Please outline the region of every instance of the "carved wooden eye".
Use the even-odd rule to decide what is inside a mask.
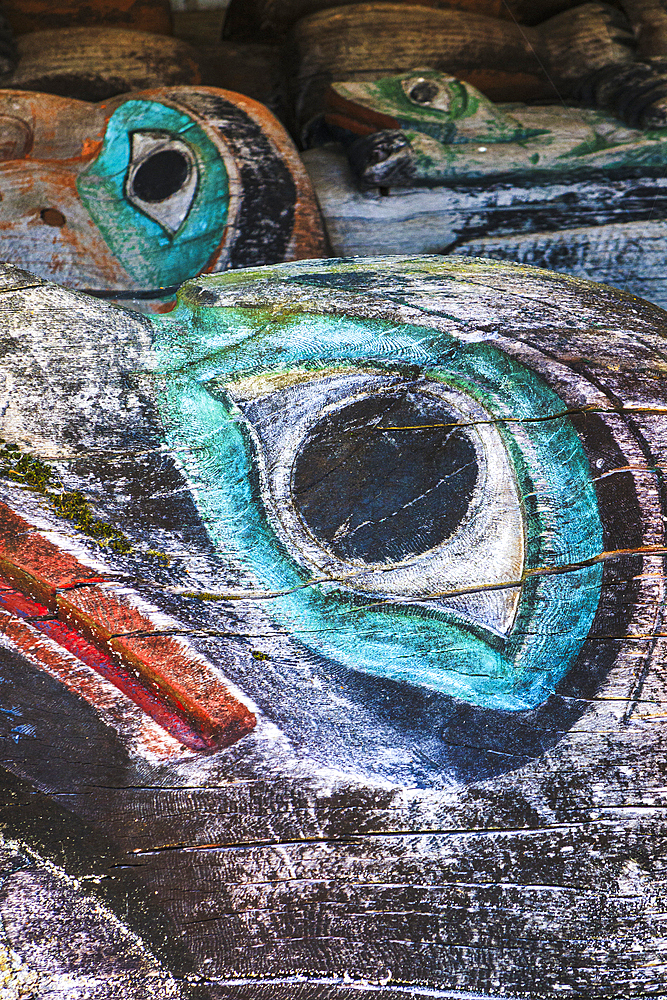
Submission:
[[[514,621],[519,596],[524,550],[523,518],[511,462],[490,414],[465,394],[435,379],[404,380],[361,371],[332,375],[268,393],[260,378],[252,383],[252,397],[244,386],[228,388],[247,420],[260,459],[262,501],[281,540],[293,558],[311,574],[333,580],[345,590],[457,613],[496,633],[505,634]],[[463,577],[468,593],[459,594]]]
[[[131,137],[131,158],[126,177],[125,191],[128,201],[171,233],[176,233],[186,218],[194,200],[198,182],[198,171],[194,155],[187,144],[174,136],[157,132],[134,132]]]
[[[438,93],[440,88],[433,81],[421,80],[410,87],[408,95],[413,102],[420,104],[430,104]]]
[[[200,510],[216,544],[246,583],[242,599],[257,599],[294,640],[347,668],[445,694],[486,709],[521,710],[540,706],[578,657],[595,617],[602,588],[603,527],[588,456],[563,401],[537,372],[492,342],[466,342],[444,331],[360,317],[295,313],[287,320],[271,300],[270,311],[253,313],[239,292],[238,328],[223,334],[213,323],[214,308],[197,320],[197,339],[187,341],[187,367],[166,385],[163,403],[170,439],[188,470]],[[353,294],[373,279],[361,269],[341,277]],[[161,363],[172,366],[182,354],[171,345]],[[338,274],[326,275],[334,298]],[[202,294],[217,304],[217,290],[206,288]]]
[[[401,88],[409,101],[418,106],[447,112],[451,110],[452,97],[447,84],[452,78],[439,74],[439,80],[420,75],[412,75],[405,78],[401,81]]]

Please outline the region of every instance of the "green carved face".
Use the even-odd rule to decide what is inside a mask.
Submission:
[[[195,498],[217,548],[245,580],[247,599],[258,599],[280,625],[307,647],[350,668],[434,690],[486,708],[521,710],[542,704],[577,658],[595,617],[601,586],[602,526],[589,464],[564,402],[533,369],[487,338],[469,340],[434,325],[415,325],[394,315],[364,315],[353,301],[386,281],[385,266],[372,262],[310,262],[208,280],[201,302],[184,286],[177,311],[156,321],[161,409],[170,440],[191,480]],[[438,288],[432,309],[445,310],[446,266],[427,261],[391,263],[389,290],[417,280],[425,290]]]
[[[371,82],[339,82],[332,84],[332,90],[339,98],[395,119],[397,128],[421,132],[443,143],[480,141],[495,142],[511,142],[540,134],[542,130],[524,126],[519,121],[496,106],[471,84],[435,70],[421,69]]]
[[[133,278],[149,287],[176,285],[204,269],[220,243],[229,211],[229,181],[221,151],[195,119],[184,112],[156,101],[130,100],[122,104],[110,118],[100,154],[77,178],[77,186],[81,199],[102,233],[107,244]]]

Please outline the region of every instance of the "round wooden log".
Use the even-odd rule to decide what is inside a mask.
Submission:
[[[575,96],[589,104],[605,108],[632,127],[662,130],[667,122],[667,13],[660,0],[625,0],[621,5],[626,14],[635,39],[637,60],[623,65],[598,65],[590,75],[582,81],[575,91]],[[596,47],[595,29],[583,31],[589,38],[592,49]],[[565,49],[569,47],[568,39],[561,39],[560,48]],[[558,52],[553,50],[553,62],[556,67],[559,61]],[[559,45],[556,34],[552,43]],[[588,42],[579,47],[588,48]]]
[[[15,33],[22,34],[45,30],[75,27],[94,27],[101,26],[122,28],[168,35],[172,33],[172,16],[169,0],[84,0],[60,0],[56,6],[48,0],[3,0],[2,9]]]
[[[5,91],[0,97],[4,160],[0,163],[3,197],[0,203],[0,254],[45,277],[56,278],[73,287],[119,296],[129,303],[159,304],[160,299],[170,300],[181,281],[198,273],[321,255],[325,248],[322,224],[307,174],[287,133],[266,108],[241,95],[211,88],[175,88],[145,91],[93,104],[33,92]]]
[[[0,269],[1,573],[17,571],[0,589],[0,732],[4,743],[0,817],[10,848],[2,854],[0,913],[18,973],[38,973],[42,995],[85,970],[120,974],[119,996],[134,996],[123,977],[132,961],[138,990],[162,989],[169,998],[192,986],[214,1000],[395,1000],[433,996],[646,997],[664,988],[665,825],[666,638],[664,624],[667,398],[664,375],[667,313],[626,293],[545,271],[481,259],[387,258],[304,262],[199,279],[183,287],[176,312],[151,322],[5,266]],[[154,651],[170,636],[197,652],[215,678],[256,707],[257,727],[227,749],[198,750],[183,744],[82,658],[84,645],[63,647],[63,605],[79,609],[69,628],[103,628]],[[158,629],[132,631],[117,610],[132,598]],[[37,573],[50,574],[54,605],[37,608],[28,590]],[[117,585],[73,576],[73,562],[97,575],[116,574]],[[101,523],[115,530],[116,547],[102,543]],[[117,603],[94,600],[102,587]]]
[[[633,128],[652,129],[664,129],[667,125],[667,57],[654,57],[649,59],[633,62],[621,67],[607,67],[591,75],[578,90],[579,98],[589,104],[604,108]]]
[[[185,42],[162,35],[104,27],[77,27],[64,29],[37,31],[17,38],[18,67],[4,85],[15,89],[34,90],[87,101],[102,100],[120,93],[151,87],[199,83],[201,78],[195,50]]]
[[[638,53],[640,57],[667,56],[667,10],[661,0],[622,0],[622,6],[631,24],[638,42]]]
[[[560,93],[573,94],[586,78],[601,70],[616,72],[634,62],[636,55],[636,40],[627,21],[622,12],[606,3],[589,2],[555,16],[544,23],[537,29],[539,36],[538,53]]]
[[[619,12],[605,4],[589,3],[544,22],[538,29],[469,12],[383,3],[365,3],[319,12],[301,20],[292,31],[290,64],[293,68],[292,83],[297,121],[301,126],[324,108],[323,97],[329,84],[335,80],[372,80],[420,67],[438,69],[467,80],[493,100],[555,99],[570,91],[586,77],[600,68],[625,64],[633,60],[632,37]]]
[[[223,29],[223,38],[231,41],[248,42],[263,40],[272,41],[278,38],[284,38],[288,31],[302,18],[319,11],[342,7],[358,0],[280,0],[232,0],[227,8]],[[445,9],[463,10],[505,20],[516,20],[526,24],[536,24],[561,11],[576,5],[577,0],[425,0],[421,0],[420,6]],[[418,0],[392,0],[404,6],[417,4]]]

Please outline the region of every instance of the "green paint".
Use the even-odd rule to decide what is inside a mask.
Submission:
[[[409,143],[401,155],[402,171],[394,181],[390,172],[385,178],[383,164],[369,164],[362,176],[366,183],[398,184],[424,183],[435,184],[495,177],[521,178],[555,174],[581,179],[601,173],[613,174],[629,170],[664,169],[667,164],[667,130],[638,131],[627,128],[605,112],[554,106],[534,107],[518,104],[494,105],[470,84],[432,70],[421,70],[372,82],[335,83],[332,87],[346,100],[395,118]],[[439,87],[439,94],[446,94],[442,107],[417,107],[404,92],[417,77]]]
[[[495,105],[473,86],[434,70],[418,70],[370,82],[358,83],[335,83],[332,88],[344,98],[397,119],[399,128],[426,134],[442,143],[464,143],[472,141],[509,142],[539,134],[539,130],[524,126],[514,117]],[[410,81],[427,81],[440,88],[436,100],[446,105],[446,111],[427,105],[422,106],[409,99]]]
[[[194,307],[186,286],[174,314],[155,320],[161,408],[169,439],[193,483],[199,508],[217,548],[264,592],[276,593],[261,605],[306,646],[353,669],[429,688],[477,705],[516,711],[542,704],[574,662],[589,631],[600,599],[602,531],[590,470],[580,442],[561,401],[537,375],[489,343],[466,343],[434,329],[341,315],[322,315],[283,308]],[[243,416],[219,386],[233,379],[300,369],[316,371],[347,366],[426,374],[476,399],[496,422],[513,467],[524,516],[526,544],[522,595],[515,623],[506,638],[463,621],[452,612],[398,600],[373,599],[330,580],[316,580],[291,556],[271,527],[259,490],[252,439]],[[214,282],[232,285],[271,276],[276,281],[337,287],[336,267],[317,275],[309,263],[310,275],[302,265],[261,269]],[[369,266],[340,266],[343,287],[347,276],[352,292],[374,277]]]
[[[132,277],[149,288],[178,284],[199,273],[204,269],[221,242],[228,215],[229,197],[228,175],[219,150],[197,122],[187,114],[154,101],[130,100],[122,104],[110,118],[100,154],[77,178],[77,187],[82,201],[114,254]],[[126,178],[131,164],[131,137],[133,132],[152,132],[176,137],[186,143],[194,157],[198,171],[198,183],[190,209],[177,232],[173,234],[128,201],[125,189]]]

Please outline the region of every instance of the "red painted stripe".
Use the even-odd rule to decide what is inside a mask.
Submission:
[[[0,502],[0,575],[9,583],[0,583],[0,606],[23,619],[112,682],[177,739],[193,749],[229,746],[254,729],[256,718],[243,703],[231,694],[205,659],[196,655],[185,643],[169,636],[149,634],[156,631],[153,622],[134,605],[132,597],[114,587],[48,540],[6,505]]]
[[[54,617],[36,618],[26,613],[27,605],[34,605],[38,614],[48,613],[48,609],[26,600],[19,591],[3,588],[0,592],[0,605],[13,615],[28,621],[30,625],[99,673],[112,683],[177,740],[191,749],[202,750],[211,748],[216,744],[206,740],[180,715],[168,707],[124,667]],[[4,622],[0,620],[0,631],[7,631],[3,626]]]
[[[58,547],[40,534],[22,518],[4,504],[0,503],[0,574],[24,594],[55,610],[56,590],[102,581],[103,577],[79,563],[77,559]]]
[[[44,605],[24,596],[21,592],[14,589],[4,582],[0,582],[0,607],[5,607],[14,614],[22,618],[32,619],[42,617],[54,618],[53,613]]]

